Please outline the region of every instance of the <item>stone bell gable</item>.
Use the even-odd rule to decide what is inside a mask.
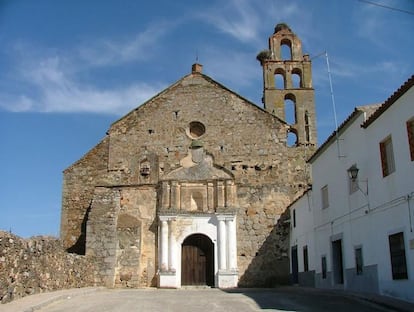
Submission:
[[[254,286],[285,282],[289,273],[287,251],[288,245],[287,228],[284,213],[288,203],[307,187],[309,177],[306,161],[316,147],[312,144],[288,144],[287,138],[293,127],[270,111],[261,108],[202,73],[202,65],[194,64],[190,73],[172,85],[112,124],[103,140],[64,172],[61,231],[61,237],[68,251],[90,256],[95,265],[95,282],[99,285],[126,287],[154,286],[169,287],[204,284],[215,287]]]

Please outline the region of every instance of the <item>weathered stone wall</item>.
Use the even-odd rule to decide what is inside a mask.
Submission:
[[[67,288],[73,288],[90,286],[94,286],[93,271],[93,262],[83,256],[67,253],[64,249],[61,242],[57,238],[40,236],[28,239],[24,239],[4,231],[0,231],[0,302],[3,303],[32,294]]]
[[[180,160],[187,156],[192,139],[188,134],[189,122],[198,121],[206,125],[205,133],[201,138],[205,150],[213,155],[215,164],[222,166],[230,170],[238,177],[249,178],[249,182],[257,184],[267,183],[273,183],[275,178],[286,178],[277,176],[278,170],[283,170],[289,155],[286,146],[286,134],[289,127],[280,120],[256,106],[237,96],[218,84],[199,74],[193,74],[185,78],[164,93],[143,105],[122,119],[112,125],[109,131],[110,141],[108,170],[121,170],[130,172],[125,182],[132,183],[134,164],[138,162],[137,155],[146,150],[150,151],[159,156],[160,177],[179,167]],[[270,169],[259,174],[254,170],[249,170],[256,166],[268,169],[272,165]]]
[[[79,254],[85,254],[86,226],[88,215],[91,205],[95,186],[103,183],[107,175],[107,169],[108,149],[109,139],[105,138],[82,158],[64,171],[61,219],[61,237],[64,247],[70,251]]]
[[[148,185],[124,188],[121,191],[121,196],[120,209],[117,222],[117,235],[118,245],[115,281],[115,286],[132,287],[155,286],[156,282],[155,278],[157,258],[156,257],[157,234],[156,217],[157,193],[155,187]]]
[[[258,218],[254,218],[250,220],[246,218],[241,222],[239,222],[239,228],[245,228],[240,232],[242,236],[238,238],[238,242],[241,250],[249,250],[245,253],[239,251],[239,264],[246,269],[240,277],[239,284],[240,287],[272,287],[289,283],[289,254],[289,212],[288,210],[279,216],[276,225],[272,225],[272,222],[263,222]]]

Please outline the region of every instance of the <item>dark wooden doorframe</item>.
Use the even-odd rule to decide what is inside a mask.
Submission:
[[[208,237],[202,234],[193,234],[186,238],[182,244],[181,273],[181,285],[205,285],[213,287],[214,285],[214,244]]]
[[[332,241],[332,255],[333,273],[334,283],[337,284],[343,284],[344,282],[343,262],[342,245],[342,240],[340,239],[338,240]]]
[[[292,246],[291,251],[291,269],[292,283],[294,284],[298,284],[299,280],[298,274],[299,276],[298,263],[298,255],[297,246]]]

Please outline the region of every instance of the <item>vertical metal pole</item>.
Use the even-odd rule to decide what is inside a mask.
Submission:
[[[330,90],[332,103],[334,115],[335,124],[336,140],[337,146],[338,158],[343,157],[341,154],[339,142],[338,126],[337,117],[335,100],[334,95],[332,80],[329,61],[327,50],[325,53],[327,68],[330,86]]]

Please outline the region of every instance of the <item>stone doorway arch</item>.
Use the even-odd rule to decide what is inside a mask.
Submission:
[[[181,286],[196,285],[204,285],[214,287],[214,245],[210,238],[202,234],[194,234],[189,236],[183,241],[182,245],[181,268]]]

